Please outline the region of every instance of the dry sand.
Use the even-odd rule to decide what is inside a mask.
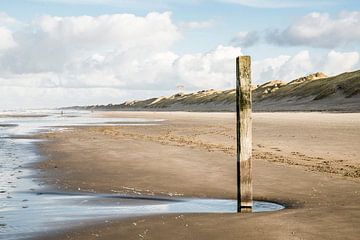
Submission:
[[[286,210],[270,213],[246,214],[197,214],[149,216],[101,223],[95,223],[91,226],[57,233],[43,239],[303,239],[360,239],[360,147],[360,114],[294,113],[255,113],[254,118],[254,199],[280,202],[287,206]],[[167,119],[162,124],[153,126],[132,126],[76,127],[72,131],[44,134],[40,136],[52,141],[41,143],[40,148],[46,159],[35,167],[45,170],[41,179],[54,187],[67,191],[71,191],[114,192],[151,194],[160,195],[179,195],[191,197],[235,198],[236,191],[235,128],[235,113],[191,113],[109,112],[101,114],[107,117],[139,117],[153,119]]]

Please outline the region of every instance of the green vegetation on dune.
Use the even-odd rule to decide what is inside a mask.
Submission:
[[[302,98],[313,97],[312,100],[318,100],[326,98],[331,96],[337,93],[342,94],[345,98],[349,98],[356,95],[360,93],[360,70],[354,72],[344,73],[336,76],[306,81],[296,84],[291,84],[291,82],[280,87],[276,91],[258,96],[259,100],[264,100],[268,98],[278,99],[287,97]],[[258,89],[256,89],[255,92],[256,93]]]

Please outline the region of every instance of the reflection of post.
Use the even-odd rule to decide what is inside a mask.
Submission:
[[[237,202],[237,212],[252,212],[252,178],[251,174],[252,142],[252,119],[251,115],[252,111],[251,82],[251,61],[250,56],[241,56],[236,59],[236,101],[237,123]]]

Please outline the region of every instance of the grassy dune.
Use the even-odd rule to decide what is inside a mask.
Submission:
[[[322,73],[316,73],[300,78],[291,81],[287,83],[279,80],[270,81],[259,86],[254,86],[253,95],[253,107],[255,111],[335,111],[360,112],[360,70],[357,71],[344,73],[336,76],[328,77]],[[98,105],[82,107],[71,107],[75,108],[101,110],[140,110],[173,111],[234,111],[236,94],[234,89],[217,91],[215,90],[205,90],[194,93],[179,93],[172,96],[155,98],[137,101],[125,102],[121,104]]]

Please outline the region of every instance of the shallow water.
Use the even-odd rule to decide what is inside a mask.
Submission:
[[[15,114],[0,113],[0,239],[22,239],[39,234],[69,227],[81,226],[90,221],[99,220],[107,220],[132,216],[165,213],[236,212],[236,200],[208,199],[164,198],[150,196],[137,196],[112,194],[45,192],[44,186],[32,176],[36,176],[36,171],[26,168],[27,164],[40,160],[40,156],[36,153],[35,142],[40,140],[24,139],[18,136],[24,136],[43,131],[64,131],[67,127],[77,125],[101,125],[156,124],[162,120],[157,121],[144,119],[136,119],[96,118],[87,112],[68,112],[62,116],[58,111],[42,111],[33,112],[29,111]],[[254,202],[253,212],[272,211],[283,209],[281,205],[264,202]]]

